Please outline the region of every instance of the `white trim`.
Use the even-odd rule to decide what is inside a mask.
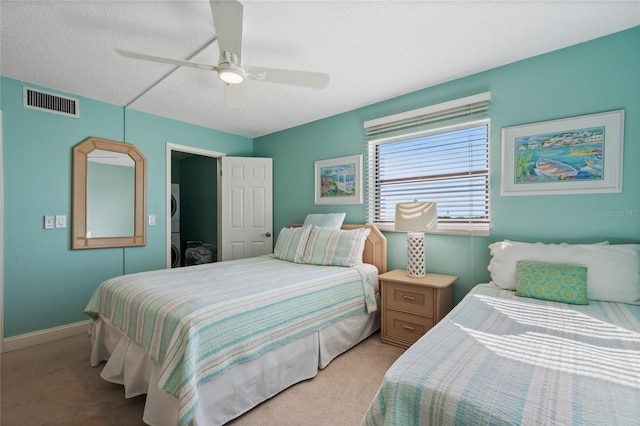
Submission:
[[[226,153],[219,152],[200,148],[184,145],[177,144],[169,142],[166,142],[167,150],[168,151],[172,150],[177,151],[193,154],[205,156],[210,157],[214,157],[218,158],[226,155]]]
[[[24,334],[5,339],[4,340],[4,352],[7,352],[57,340],[68,337],[74,336],[88,332],[91,320],[86,320],[84,321],[78,322],[66,325]]]
[[[485,226],[478,224],[474,227],[466,223],[459,223],[455,224],[447,223],[439,223],[437,230],[432,230],[424,232],[427,235],[458,235],[481,236],[490,236],[490,225],[488,224]],[[373,223],[380,231],[387,232],[394,232],[403,233],[400,231],[395,231],[393,224],[377,224]]]
[[[166,177],[165,190],[166,226],[165,224],[166,242],[166,268],[171,268],[171,208],[169,200],[171,199],[171,151],[177,151],[192,154],[215,158],[226,156],[225,153],[189,146],[166,142],[166,152],[165,157],[166,161],[165,176]],[[218,210],[220,207],[220,191],[218,191]]]
[[[429,106],[388,116],[382,117],[364,122],[364,128],[369,128],[399,121],[412,119],[416,117],[437,113],[441,111],[460,107],[478,102],[491,101],[491,91],[482,93]]]

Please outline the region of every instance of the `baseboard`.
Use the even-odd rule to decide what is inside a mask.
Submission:
[[[7,352],[24,348],[43,343],[45,343],[64,338],[80,334],[87,333],[90,325],[90,320],[87,320],[66,325],[20,335],[3,339],[3,352]]]

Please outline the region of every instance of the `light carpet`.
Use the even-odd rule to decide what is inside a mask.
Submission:
[[[1,426],[75,425],[112,426],[143,426],[142,417],[145,396],[124,399],[124,389],[121,385],[105,382],[99,375],[103,366],[89,367],[90,344],[87,335],[79,335],[23,349],[5,353],[1,357],[0,422]],[[274,425],[282,426],[295,425],[322,426],[329,425],[354,426],[359,425],[382,380],[384,373],[404,350],[381,343],[379,333],[375,334],[334,360],[314,378],[294,385],[228,424],[235,426]]]

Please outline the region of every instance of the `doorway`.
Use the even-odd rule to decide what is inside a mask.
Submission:
[[[218,160],[224,153],[171,143],[166,143],[166,198],[167,202],[166,243],[166,268],[176,266],[176,256],[180,256],[179,262],[181,266],[185,263],[184,255],[187,241],[197,240],[215,246],[219,243],[217,233],[219,204]],[[170,201],[177,198],[175,193],[179,194],[177,203],[179,211],[176,217],[176,203]],[[176,246],[180,248],[176,254]]]

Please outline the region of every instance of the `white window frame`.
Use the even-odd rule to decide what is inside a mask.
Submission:
[[[380,229],[384,231],[394,231],[394,223],[388,221],[388,217],[382,222],[376,216],[378,191],[376,154],[379,146],[388,143],[403,141],[409,141],[417,139],[479,126],[487,126],[486,155],[486,169],[471,171],[465,175],[458,174],[453,178],[464,179],[468,176],[484,176],[486,184],[485,205],[486,219],[452,220],[440,219],[438,229],[429,233],[471,235],[488,235],[490,227],[489,160],[490,122],[486,114],[490,97],[490,92],[485,93],[391,116],[365,122],[365,127],[368,133],[367,150],[367,222],[375,224]],[[473,112],[474,105],[479,101],[484,103],[485,109],[475,118],[472,111],[467,118],[460,111],[467,104]],[[421,196],[415,198],[419,201],[434,201]],[[453,110],[455,116],[451,121],[448,117]],[[385,126],[390,130],[387,137],[384,130]],[[418,124],[413,126],[412,121]],[[424,126],[425,121],[428,125]]]

